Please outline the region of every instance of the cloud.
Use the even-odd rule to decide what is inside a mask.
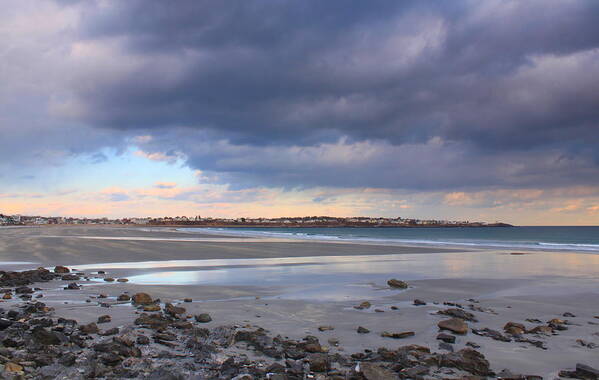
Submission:
[[[57,166],[82,155],[97,163],[107,160],[101,149],[114,148],[118,154],[133,145],[137,155],[155,162],[182,163],[197,171],[203,187],[156,187],[142,191],[121,190],[103,195],[109,200],[131,203],[146,196],[205,204],[267,201],[282,192],[311,191],[310,198],[323,207],[348,203],[345,191],[362,194],[353,210],[371,210],[364,188],[387,189],[375,194],[396,210],[416,204],[397,193],[427,192],[447,207],[504,207],[511,205],[538,207],[547,193],[533,195],[530,190],[571,192],[599,186],[599,5],[595,0],[466,1],[375,1],[350,7],[344,2],[240,1],[221,3],[192,0],[181,0],[176,7],[162,1],[19,1],[0,14],[0,71],[3,85],[0,89],[0,169],[5,177],[22,175],[23,168],[37,177],[50,165]]]
[[[171,189],[176,187],[177,185],[176,183],[172,182],[157,182],[154,186],[159,189]]]
[[[337,1],[307,5],[290,1],[217,4],[200,1],[184,1],[175,9],[163,3],[105,1],[101,3],[79,2],[64,8],[86,13],[86,23],[76,23],[70,58],[81,66],[68,82],[67,112],[56,111],[66,119],[131,137],[149,159],[171,162],[182,159],[193,168],[217,175],[235,184],[281,186],[386,186],[402,188],[459,188],[466,184],[477,186],[527,186],[535,182],[555,187],[567,182],[588,183],[599,177],[599,157],[594,146],[599,143],[599,79],[599,7],[595,1],[457,2],[446,4],[430,1],[378,1],[366,7],[349,8]],[[350,176],[347,163],[357,164]],[[133,17],[142,10],[145,17]]]

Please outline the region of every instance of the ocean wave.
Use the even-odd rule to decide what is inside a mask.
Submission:
[[[420,239],[382,238],[358,236],[347,234],[343,236],[330,234],[330,235],[311,233],[293,231],[285,232],[280,232],[219,228],[181,228],[177,231],[185,232],[208,233],[234,236],[257,237],[268,237],[287,238],[303,240],[351,242],[390,245],[416,245],[439,246],[471,247],[476,248],[494,248],[515,249],[538,250],[572,251],[599,252],[599,244],[558,243],[535,241],[521,241],[473,240],[462,239],[450,240]]]

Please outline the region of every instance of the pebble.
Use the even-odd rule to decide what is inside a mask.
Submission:
[[[109,315],[103,315],[99,317],[97,323],[101,324],[103,323],[107,323],[111,322],[111,316]]]
[[[405,289],[409,287],[408,286],[407,282],[395,279],[391,279],[387,281],[387,285],[393,288]]]
[[[318,330],[322,332],[327,331],[334,330],[334,327],[329,325],[322,325],[324,326],[320,326],[319,325]]]
[[[414,336],[416,332],[411,331],[399,332],[390,333],[392,332],[383,331],[381,334],[382,337],[386,337],[396,339],[401,339]]]

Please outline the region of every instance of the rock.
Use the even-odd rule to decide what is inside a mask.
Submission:
[[[12,295],[9,293],[5,293],[2,298],[2,299],[7,300],[12,299]]]
[[[537,324],[544,323],[541,320],[533,318],[527,318],[526,321],[532,323],[539,323]]]
[[[98,324],[107,323],[111,322],[111,316],[109,315],[103,315],[99,317],[97,322]]]
[[[394,372],[388,369],[384,368],[377,364],[368,362],[361,362],[359,365],[359,372],[363,375],[366,380],[388,380],[399,379],[399,376]]]
[[[57,345],[61,343],[61,341],[56,332],[47,330],[43,327],[37,326],[33,328],[31,334],[33,339],[37,342],[43,345]]]
[[[444,310],[438,311],[438,314],[440,314],[462,319],[468,321],[477,322],[477,320],[473,314],[457,308],[452,308]]]
[[[117,282],[124,283],[130,281],[126,278],[121,278],[117,279]]]
[[[20,365],[12,362],[8,362],[4,364],[4,371],[7,372],[17,372],[15,373],[21,372],[23,371],[23,367]]]
[[[131,299],[132,298],[128,295],[126,294],[122,294],[117,297],[117,301],[130,301]]]
[[[365,301],[361,303],[360,304],[360,305],[353,307],[356,309],[362,310],[363,309],[367,309],[371,307],[371,303],[369,301]]]
[[[65,366],[69,367],[75,364],[76,362],[77,357],[72,353],[66,353],[59,359],[59,363]]]
[[[559,377],[564,377],[580,379],[589,380],[599,380],[599,370],[584,364],[578,363],[574,371],[567,370],[563,370],[559,372]]]
[[[323,351],[322,348],[322,346],[316,341],[317,342],[313,342],[307,343],[304,347],[305,351],[309,352],[310,353],[319,353]]]
[[[135,304],[142,305],[146,305],[154,303],[150,295],[146,293],[136,293],[132,298],[133,303]]]
[[[438,340],[440,340],[444,342],[453,344],[456,340],[456,338],[455,336],[443,333],[439,333],[436,338]]]
[[[115,280],[115,279],[111,277],[108,277],[104,278],[104,281],[107,282],[114,282]]]
[[[543,326],[537,326],[527,332],[534,334],[538,334],[549,335],[553,334],[553,328],[549,326]]]
[[[446,320],[438,322],[438,327],[442,330],[447,330],[457,334],[463,335],[468,332],[468,326],[462,319],[458,318],[454,318]]]
[[[551,324],[559,325],[562,324],[566,324],[566,321],[558,318],[554,318],[549,321],[546,323]]]
[[[165,313],[166,313],[174,317],[175,317],[186,312],[186,309],[182,307],[175,306],[170,303],[166,303],[164,309]]]
[[[526,329],[526,328],[523,324],[509,321],[511,322],[506,323],[506,324],[503,328],[506,333],[513,335],[520,335],[525,333]]]
[[[66,274],[62,276],[61,275],[61,280],[66,281],[76,281],[80,280],[80,277],[74,274]]]
[[[70,269],[64,266],[62,266],[58,265],[60,266],[55,266],[54,271],[56,273],[62,274],[65,273],[70,273]]]
[[[395,279],[391,279],[387,281],[388,286],[389,286],[393,288],[397,288],[404,289],[408,288],[408,284],[406,282],[399,280]]]
[[[103,336],[109,336],[118,334],[120,330],[116,327],[115,327],[99,332],[98,335]]]
[[[334,327],[329,325],[323,325],[325,326],[320,326],[319,325],[318,330],[322,332],[327,331],[334,330]]]
[[[576,373],[583,377],[584,378],[595,379],[599,379],[599,369],[597,369],[581,363],[577,363],[579,364],[576,364]]]
[[[454,353],[443,354],[439,359],[440,366],[455,368],[470,372],[472,375],[488,376],[492,374],[490,370],[489,363],[482,354],[475,350],[470,348],[466,348]]]
[[[122,360],[120,356],[113,353],[107,353],[100,356],[100,361],[101,359],[102,363],[108,366],[112,366],[113,367],[119,364]]]
[[[77,283],[73,282],[71,283],[70,283],[63,289],[68,290],[79,290],[80,288],[80,287]]]
[[[236,376],[231,379],[232,380],[254,380],[254,377],[252,375],[248,374],[243,374]]]
[[[0,330],[4,330],[9,327],[13,324],[13,321],[9,320],[5,318],[0,318]]]
[[[440,343],[439,344],[439,349],[445,350],[450,352],[454,352],[454,349],[452,345],[446,342],[442,342]]]
[[[564,312],[562,316],[570,318],[573,318],[577,316],[570,312]]]
[[[93,334],[98,333],[99,329],[97,326],[98,325],[94,322],[84,325],[79,326],[79,329],[82,333],[87,334]]]
[[[184,298],[184,302],[187,303],[191,303],[192,301],[192,299],[190,298]]]
[[[30,294],[34,292],[35,291],[31,288],[26,286],[21,286],[23,287],[18,287],[15,289],[15,293],[18,294]]]
[[[153,312],[160,311],[161,309],[159,305],[155,304],[151,304],[149,305],[145,305],[143,308],[144,311],[149,312]]]
[[[324,372],[328,371],[330,367],[330,363],[327,354],[314,353],[309,355],[308,360],[309,366],[311,371],[316,372]]]
[[[160,314],[146,314],[144,313],[133,322],[137,325],[149,326],[149,328],[156,329],[162,329],[168,327],[169,321],[165,317]]]
[[[197,323],[207,323],[212,321],[212,320],[211,316],[207,313],[202,313],[198,315],[195,315],[194,317]]]
[[[365,334],[370,333],[370,330],[364,327],[360,326],[357,329],[357,333],[361,334]]]
[[[555,330],[561,331],[566,330],[568,329],[566,325],[568,324],[568,321],[562,320],[558,318],[554,318],[547,322],[548,326],[554,329]]]
[[[595,343],[586,341],[582,339],[577,339],[576,342],[580,345],[584,347],[586,347],[590,349],[594,349],[598,347]]]
[[[428,366],[418,365],[414,367],[401,370],[401,374],[402,378],[413,379],[420,379],[425,375],[429,374],[430,369]]]
[[[413,305],[418,306],[428,305],[427,304],[426,302],[419,299],[416,299],[413,301]]]
[[[505,336],[498,331],[492,329],[486,328],[478,330],[476,329],[472,329],[472,332],[477,335],[489,337],[493,339],[498,341],[509,342],[512,340],[510,337]]]
[[[380,335],[383,337],[387,337],[395,339],[401,339],[413,336],[416,334],[412,331],[400,332],[392,333],[385,331]]]
[[[146,345],[150,343],[150,339],[147,336],[143,335],[139,335],[136,340],[136,343],[140,345]]]

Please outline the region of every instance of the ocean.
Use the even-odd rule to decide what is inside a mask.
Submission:
[[[242,236],[271,237],[281,237],[308,240],[319,240],[367,242],[387,244],[399,244],[493,248],[547,250],[577,251],[594,252],[599,253],[599,226],[554,226],[549,227],[532,226],[530,227],[508,227],[502,228],[492,227],[470,228],[322,228],[272,228],[268,227],[218,228],[182,228],[178,230],[192,233],[197,232]]]

